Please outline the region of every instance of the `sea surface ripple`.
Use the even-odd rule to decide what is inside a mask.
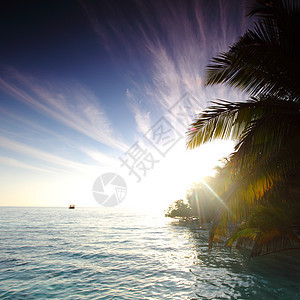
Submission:
[[[248,251],[231,250],[221,247],[208,250],[208,231],[190,227],[158,215],[115,208],[78,208],[71,210],[63,208],[0,207],[0,299],[180,299],[300,299],[300,256],[296,252],[290,251],[257,258],[250,260]]]

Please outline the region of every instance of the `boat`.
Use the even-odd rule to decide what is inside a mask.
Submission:
[[[75,209],[75,205],[74,204],[70,204],[72,205],[69,205],[69,209]]]

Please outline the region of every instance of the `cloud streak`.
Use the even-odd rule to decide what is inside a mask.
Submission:
[[[104,154],[97,150],[89,147],[83,146],[79,146],[78,148],[86,155],[91,158],[95,161],[102,164],[103,165],[114,167],[119,167],[120,165],[120,161],[109,156]]]
[[[4,138],[0,142],[0,147],[8,149],[22,154],[22,151],[25,145],[16,142],[17,139],[24,138],[26,136],[27,143],[31,142],[24,133],[25,130],[29,136],[35,136],[35,134],[47,136],[47,139],[54,138],[55,144],[64,145],[78,152],[78,157],[91,158],[97,167],[104,166],[119,167],[120,163],[119,160],[113,158],[87,145],[82,145],[77,141],[71,140],[68,138],[41,125],[31,121],[17,114],[2,108],[0,108],[0,113],[3,124],[8,121],[9,125],[13,124],[17,124],[19,128],[17,132],[8,131],[3,128],[1,131],[4,135]],[[31,165],[10,157],[0,156],[0,164],[9,165],[15,167],[49,173],[54,173],[61,172],[64,170],[51,168],[51,171],[48,167],[42,168],[35,166],[36,162]],[[36,159],[36,152],[32,151],[32,146],[25,153],[29,154],[29,156]],[[91,165],[86,165],[85,169],[89,169]],[[11,136],[15,136],[15,140],[12,140]],[[19,129],[23,129],[21,135]],[[10,139],[6,137],[10,135]],[[49,158],[48,162],[52,159]],[[61,166],[65,168],[65,165]]]
[[[98,100],[93,94],[78,83],[60,85],[51,83],[45,83],[32,77],[23,75],[15,69],[9,68],[9,76],[10,80],[6,79],[0,78],[0,88],[11,95],[35,110],[94,140],[115,149],[125,150],[128,146],[118,138]]]
[[[50,172],[54,171],[58,172],[75,171],[80,173],[84,173],[88,172],[90,166],[70,160],[61,157],[32,147],[19,142],[15,141],[4,136],[0,136],[0,143],[1,147],[9,150],[13,152],[16,152],[29,157],[48,163],[50,163],[51,167],[45,167],[42,169],[46,172]],[[36,170],[41,170],[41,168],[26,164],[27,163],[20,163],[13,159],[7,158],[3,158],[2,162],[13,164],[17,166],[30,168]],[[52,167],[53,166],[57,166],[59,169]]]
[[[225,51],[229,45],[236,41],[237,37],[243,32],[248,24],[245,20],[245,5],[243,1],[227,1],[223,0],[215,1],[197,0],[199,1],[135,1],[135,7],[136,13],[134,18],[126,11],[116,10],[114,19],[101,19],[95,14],[96,8],[86,4],[84,7],[93,29],[112,56],[117,43],[123,43],[126,59],[130,59],[132,65],[147,65],[148,61],[151,80],[147,80],[142,83],[133,83],[134,87],[130,89],[131,97],[134,93],[137,98],[145,100],[139,106],[135,105],[131,107],[134,114],[138,130],[142,131],[149,122],[149,118],[145,114],[145,120],[141,121],[141,111],[149,111],[144,106],[152,107],[156,104],[162,115],[171,107],[187,92],[195,96],[199,102],[198,112],[207,106],[208,101],[227,96],[232,100],[241,100],[241,94],[224,87],[205,88],[203,84],[203,71],[211,57],[221,51]],[[137,68],[135,75],[144,78],[143,72]],[[113,2],[116,6],[118,1]]]
[[[14,167],[40,172],[47,173],[57,174],[58,172],[55,171],[50,169],[42,168],[38,167],[25,163],[13,158],[0,155],[0,164],[9,166]]]

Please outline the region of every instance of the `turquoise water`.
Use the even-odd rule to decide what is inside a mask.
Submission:
[[[158,215],[109,208],[79,208],[71,211],[66,208],[24,208],[0,207],[0,299],[7,299],[191,299],[300,299],[300,255],[291,252],[271,255],[250,260],[247,253],[217,247],[208,253],[207,231],[189,228]]]

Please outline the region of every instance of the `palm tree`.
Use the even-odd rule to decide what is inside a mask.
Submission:
[[[245,231],[250,225],[249,218],[259,204],[278,205],[277,193],[289,195],[279,201],[281,204],[287,200],[289,204],[296,202],[299,196],[300,162],[300,142],[298,133],[300,128],[300,65],[300,45],[299,41],[300,31],[300,9],[296,2],[258,0],[253,4],[249,15],[255,15],[259,18],[253,29],[246,32],[230,49],[227,53],[222,53],[217,57],[212,59],[212,63],[208,66],[206,84],[209,85],[221,83],[237,87],[249,93],[252,97],[248,101],[234,103],[222,100],[215,102],[200,115],[190,126],[194,129],[188,131],[188,147],[192,149],[206,142],[216,139],[226,139],[230,138],[238,141],[232,154],[223,171],[223,185],[220,191],[228,209],[223,209],[215,221],[211,231],[211,242],[220,240],[228,234],[228,223],[241,226],[234,232],[230,241],[236,240],[241,230]],[[273,239],[273,249],[269,247],[269,252],[284,248],[284,243],[275,243],[279,236],[270,235]],[[294,222],[293,228],[300,226]],[[263,251],[255,251],[253,253],[259,254]],[[268,234],[265,228],[264,234]]]

